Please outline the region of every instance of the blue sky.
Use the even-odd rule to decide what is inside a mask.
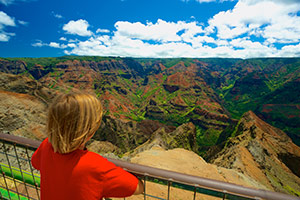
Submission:
[[[136,57],[227,57],[243,58],[264,57],[300,57],[300,0],[84,0],[53,0],[49,1],[41,0],[0,0],[0,57],[53,57],[67,55],[86,55],[109,56]]]

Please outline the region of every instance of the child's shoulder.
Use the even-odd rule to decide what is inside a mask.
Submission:
[[[81,159],[82,162],[86,164],[84,165],[94,168],[101,168],[101,171],[104,171],[109,170],[116,167],[113,163],[107,160],[107,158],[103,157],[99,154],[89,151],[87,151]]]
[[[84,159],[89,160],[91,162],[103,162],[101,163],[105,164],[109,162],[106,158],[101,156],[100,154],[93,152],[87,150],[85,154],[84,155]]]
[[[102,160],[106,159],[99,154],[88,150],[85,150],[86,154],[85,152],[85,156],[89,158],[90,159]]]

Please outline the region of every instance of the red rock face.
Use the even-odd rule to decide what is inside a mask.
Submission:
[[[129,101],[128,103],[125,102],[121,102],[118,98],[117,100],[116,96],[106,91],[104,95],[101,96],[102,101],[105,109],[105,112],[108,111],[110,112],[110,116],[114,118],[116,118],[116,117],[124,120],[127,119],[128,121],[128,118],[124,115],[116,114],[122,112],[127,113],[134,108]],[[108,104],[106,103],[107,101],[108,103]]]
[[[168,69],[167,68],[167,73],[171,74],[174,73],[181,71],[185,71],[186,70],[186,66],[185,66],[184,62],[180,61],[182,62],[180,62],[173,66]]]
[[[177,96],[173,99],[173,103],[176,105],[183,106],[187,106],[186,102],[184,101],[180,95]]]
[[[159,63],[160,69],[162,71],[164,71],[166,68],[163,64]]]
[[[74,87],[75,88],[82,90],[93,90],[94,85],[93,84],[93,80],[97,77],[99,76],[96,71],[88,67],[85,67],[86,63],[82,63],[76,60],[72,62],[70,61],[65,61],[67,62],[57,64],[57,68],[62,70],[57,71],[61,75],[58,80],[64,83],[71,83],[70,85]]]
[[[175,74],[168,76],[167,80],[167,84],[170,85],[176,85],[182,87],[189,87],[193,84],[191,83],[187,80],[185,79],[189,78],[188,75],[181,72],[176,72]]]
[[[161,73],[154,75],[155,79],[158,83],[162,83],[163,81],[163,74]]]

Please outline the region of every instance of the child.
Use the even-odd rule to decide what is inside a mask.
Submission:
[[[99,200],[106,197],[126,197],[135,194],[141,194],[143,191],[143,183],[131,174],[116,166],[98,154],[89,151],[85,149],[85,144],[94,134],[99,127],[102,119],[102,107],[100,102],[95,96],[81,93],[70,93],[72,94],[60,95],[54,100],[49,109],[47,125],[47,133],[48,137],[42,142],[40,146],[33,155],[31,160],[33,167],[40,171],[41,177],[41,200]]]

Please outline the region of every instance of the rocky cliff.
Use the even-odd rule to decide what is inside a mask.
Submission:
[[[300,148],[292,142],[290,138],[282,131],[266,123],[256,116],[253,112],[249,111],[243,115],[231,137],[226,144],[225,148],[212,159],[210,163],[230,169],[234,169],[254,179],[270,189],[277,191],[284,192],[300,196]]]
[[[243,115],[231,137],[227,142],[224,149],[220,152],[208,163],[199,156],[187,150],[170,147],[164,140],[160,130],[157,131],[153,138],[137,148],[131,154],[131,162],[179,172],[198,176],[205,177],[255,188],[282,192],[298,196],[300,196],[300,178],[299,174],[300,158],[300,148],[292,142],[290,138],[285,133],[261,120],[251,110]],[[164,193],[163,188],[157,188],[157,194]],[[170,135],[167,141],[173,141]],[[184,194],[177,194],[182,198]]]
[[[33,139],[40,140],[44,139],[45,137],[46,106],[38,99],[30,95],[11,92],[4,91],[0,90],[0,132],[7,133]]]
[[[20,60],[14,61],[9,61],[2,59],[0,59],[0,72],[15,74],[18,74],[25,73],[27,69],[26,64],[25,62]]]
[[[184,149],[178,148],[170,150],[166,150],[161,148],[157,146],[155,146],[150,149],[143,152],[139,153],[131,159],[131,162],[154,167],[178,172],[211,179],[227,182],[254,188],[259,189],[268,189],[265,185],[261,183],[249,176],[238,171],[234,169],[229,169],[212,164],[207,163],[203,158],[193,152]],[[151,183],[147,182],[147,192],[151,194],[163,197],[167,197],[167,186],[156,184]],[[180,190],[172,187],[170,199],[193,199],[193,192],[185,191]],[[196,200],[204,199],[213,200],[217,197],[208,196],[200,194],[196,194]],[[129,199],[138,199],[141,197],[132,197]]]
[[[45,87],[36,81],[29,78],[25,76],[8,74],[0,72],[0,131],[2,132],[40,140],[45,138],[45,128],[47,105],[54,97],[57,91],[53,91]]]
[[[166,129],[166,127],[162,127],[158,129],[154,132],[152,134],[144,143],[132,150],[126,153],[124,156],[129,157],[133,157],[138,154],[145,151],[152,149],[154,147],[159,147],[166,150],[169,149],[179,148],[183,148],[187,150],[197,152],[198,148],[198,145],[196,139],[196,132],[194,124],[190,123],[186,123],[178,127],[173,131]]]

